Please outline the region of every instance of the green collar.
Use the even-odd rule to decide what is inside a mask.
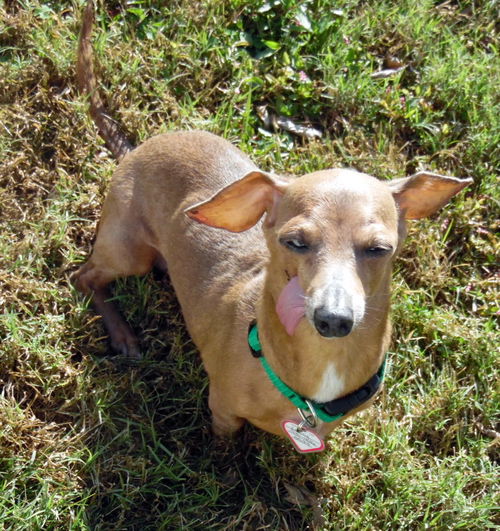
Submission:
[[[315,413],[319,419],[325,422],[332,422],[339,419],[344,416],[350,411],[358,407],[373,397],[379,389],[385,376],[386,358],[377,372],[373,377],[360,388],[345,396],[325,403],[319,403],[311,401],[300,395],[283,382],[273,370],[263,355],[256,322],[252,322],[249,328],[248,335],[248,343],[253,356],[259,359],[264,369],[274,386],[299,409],[308,411],[311,403]]]

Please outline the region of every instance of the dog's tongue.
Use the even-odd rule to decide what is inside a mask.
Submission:
[[[294,276],[288,283],[282,291],[280,295],[276,306],[276,310],[280,320],[284,326],[289,335],[293,335],[300,321],[305,314],[305,295],[300,286],[299,281],[297,276]]]

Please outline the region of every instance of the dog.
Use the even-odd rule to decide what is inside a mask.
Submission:
[[[171,132],[153,137],[134,149],[107,114],[98,93],[90,41],[94,14],[92,2],[87,3],[79,43],[77,70],[80,89],[89,95],[91,113],[111,151],[120,161],[110,184],[91,257],[72,277],[77,289],[90,296],[109,333],[113,349],[126,356],[140,357],[138,340],[111,301],[108,286],[115,278],[145,274],[155,266],[169,272],[189,333],[200,352],[209,380],[209,402],[216,436],[232,436],[247,421],[268,432],[289,437],[299,451],[319,451],[324,447],[323,438],[345,419],[371,404],[381,388],[391,328],[389,314],[392,265],[406,235],[406,220],[429,217],[472,181],[427,172],[383,182],[372,176],[349,169],[322,170],[296,178],[281,177],[260,170],[244,153],[222,138],[204,131]]]

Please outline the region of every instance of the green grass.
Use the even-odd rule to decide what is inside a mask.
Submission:
[[[495,26],[498,14],[495,1],[420,2],[292,0],[250,2],[246,0],[108,3],[99,7],[94,41],[102,90],[110,111],[136,143],[165,130],[203,128],[226,137],[246,151],[265,170],[295,174],[344,164],[386,179],[425,169],[475,179],[474,185],[431,220],[412,223],[407,244],[396,266],[393,299],[394,336],[386,390],[375,406],[333,433],[325,454],[305,457],[295,454],[288,443],[249,427],[232,449],[220,449],[210,435],[206,377],[187,334],[169,282],[148,277],[119,282],[115,293],[127,318],[140,333],[145,358],[131,367],[110,356],[103,326],[69,285],[68,276],[88,255],[107,184],[115,165],[86,113],[86,101],[76,93],[73,76],[81,0],[54,2],[15,0],[0,3],[0,340],[0,529],[307,529],[489,529],[498,524],[498,299],[495,281],[499,203],[497,188],[500,137],[498,93],[500,66]],[[259,107],[323,131],[321,140],[309,141],[279,129],[267,129],[259,117]],[[406,68],[387,79],[372,79],[371,74],[386,67],[392,55]]]

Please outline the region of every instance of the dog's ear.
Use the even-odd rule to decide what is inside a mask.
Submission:
[[[252,171],[241,179],[225,187],[209,200],[188,208],[184,211],[189,217],[199,222],[213,227],[225,229],[234,232],[242,232],[254,226],[266,211],[267,212],[266,225],[274,224],[277,204],[289,184],[260,171]]]
[[[450,199],[464,188],[473,182],[472,178],[461,179],[422,171],[406,178],[391,180],[388,184],[401,213],[405,219],[417,219],[426,217],[431,215],[447,203]]]

